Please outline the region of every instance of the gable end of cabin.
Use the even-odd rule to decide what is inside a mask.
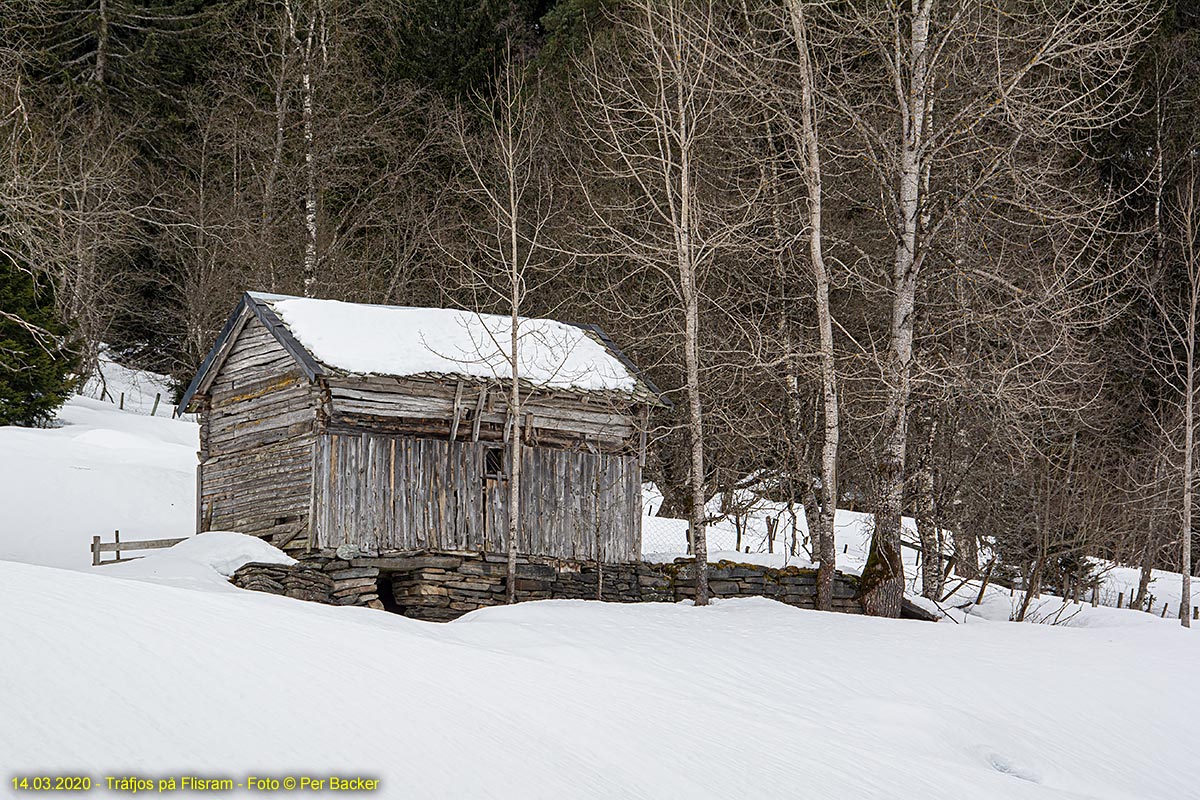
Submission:
[[[259,536],[284,550],[297,551],[307,547],[312,490],[313,456],[320,402],[319,391],[299,364],[256,315],[249,315],[205,389],[194,401],[200,417],[201,441],[197,479],[197,531],[232,530]]]

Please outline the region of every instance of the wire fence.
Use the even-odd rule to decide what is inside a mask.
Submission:
[[[706,538],[709,553],[716,558],[723,554],[762,554],[778,556],[782,562],[788,558],[806,560],[810,559],[807,531],[801,514],[792,515],[785,512],[777,515],[732,516],[719,519],[706,526]],[[647,560],[661,561],[687,555],[690,551],[689,542],[689,525],[687,520],[651,515],[642,515],[642,553]]]

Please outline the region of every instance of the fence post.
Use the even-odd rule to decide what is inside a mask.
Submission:
[[[92,565],[97,567],[100,563],[100,553],[99,546],[101,537],[97,535],[92,537]]]
[[[119,410],[123,410],[124,406],[125,392],[120,392]]]
[[[1168,605],[1169,604],[1165,603],[1164,604],[1163,610],[1161,614],[1161,618],[1165,618],[1168,609]]]
[[[1117,606],[1119,610],[1122,606],[1124,598],[1124,593],[1119,591],[1118,595]]]
[[[161,392],[157,392],[155,398],[154,403],[152,409],[151,416],[155,416],[160,403],[161,397]]]
[[[119,534],[119,530],[115,530],[114,533],[115,542],[118,546],[120,543]],[[115,551],[115,556],[117,561],[120,561],[121,557],[119,546]]]
[[[1200,607],[1193,606],[1193,620],[1200,620]]]

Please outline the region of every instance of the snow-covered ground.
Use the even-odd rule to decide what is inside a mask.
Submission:
[[[423,623],[368,609],[329,607],[234,589],[225,579],[243,562],[289,559],[257,538],[209,532],[137,561],[92,569],[87,551],[91,536],[120,528],[124,539],[188,536],[193,527],[196,424],[149,414],[156,381],[113,370],[108,391],[126,391],[126,410],[107,400],[74,397],[62,411],[60,427],[44,430],[0,428],[0,701],[0,763],[10,775],[84,774],[101,786],[106,775],[231,777],[237,783],[252,775],[380,778],[378,797],[605,798],[773,797],[1156,800],[1200,797],[1193,742],[1200,713],[1200,636],[1158,616],[1043,597],[1031,607],[1034,626],[1006,623],[1021,595],[995,586],[967,614],[953,607],[941,624],[821,614],[762,600],[722,601],[702,610],[686,604],[619,605],[553,600],[478,611],[450,624]],[[782,524],[774,553],[764,552],[765,520],[775,507],[750,518],[741,553],[733,554],[732,523],[714,525],[715,556],[782,565],[791,523]],[[838,516],[839,565],[852,570],[865,560],[871,518],[847,512]],[[653,516],[646,525],[668,531],[664,559],[685,549],[686,524]],[[1104,589],[1136,584],[1137,570],[1114,568]],[[1164,572],[1151,589],[1165,598],[1179,578]],[[949,605],[967,605],[979,591],[977,584],[963,586]]]
[[[102,365],[106,378],[108,399],[100,400],[101,384],[93,379],[84,390],[95,396],[76,395],[58,413],[58,427],[46,429],[0,427],[0,559],[71,568],[90,567],[89,545],[94,535],[111,542],[116,529],[125,540],[171,538],[190,535],[195,529],[195,478],[198,426],[193,422],[171,418],[171,394],[164,378],[126,369],[106,360]],[[149,417],[156,393],[165,393],[156,416]],[[125,410],[117,408],[123,393]]]
[[[484,610],[449,624],[424,623],[365,609],[327,607],[249,592],[179,588],[147,581],[0,562],[0,633],[11,657],[0,659],[0,761],[11,772],[105,775],[298,776],[371,776],[383,781],[378,797],[602,798],[791,797],[1011,799],[1024,798],[1196,798],[1193,743],[1200,697],[1193,666],[1200,660],[1200,638],[1146,616],[1102,608],[1096,617],[1127,618],[1140,624],[1073,629],[986,622],[935,625],[805,612],[765,600],[726,601],[703,610],[684,604],[615,605],[581,601],[551,601]],[[205,551],[193,566],[214,560]]]
[[[807,523],[802,506],[756,499],[744,492],[740,494],[742,534],[740,540],[734,516],[724,512],[716,497],[709,504],[709,512],[716,520],[706,531],[710,561],[723,559],[775,567],[792,566],[811,566]],[[687,521],[658,516],[662,506],[662,498],[656,487],[648,483],[643,489],[643,554],[649,560],[664,562],[685,556],[687,550],[688,526]],[[860,574],[866,562],[874,525],[872,514],[838,509],[835,518],[837,569],[852,574]],[[909,593],[919,593],[918,550],[905,546],[902,551]],[[904,539],[914,545],[917,541],[915,520],[905,516],[902,520]],[[773,544],[769,543],[769,520],[773,522],[776,532]],[[794,530],[797,555],[790,551]]]

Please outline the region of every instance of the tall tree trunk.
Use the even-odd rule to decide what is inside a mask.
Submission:
[[[1195,427],[1195,384],[1197,315],[1200,310],[1200,258],[1195,251],[1196,230],[1196,175],[1193,166],[1184,195],[1183,223],[1184,229],[1184,256],[1188,270],[1189,286],[1189,301],[1184,352],[1186,357],[1185,376],[1182,511],[1180,548],[1182,584],[1179,614],[1183,627],[1190,627],[1192,557],[1191,550],[1195,460],[1194,449]]]
[[[676,250],[685,320],[685,337],[684,346],[690,453],[691,510],[689,523],[696,576],[696,605],[708,605],[709,595],[706,534],[704,436],[699,367],[699,291],[692,230],[693,221],[691,210],[693,188],[691,170],[691,141],[688,99],[681,81],[676,83],[675,98],[680,152],[678,165]]]
[[[315,9],[309,16],[308,30],[302,44],[293,32],[293,36],[301,56],[301,95],[304,153],[305,188],[304,203],[304,216],[306,233],[302,275],[304,296],[311,297],[315,294],[318,277],[318,213],[317,174],[314,109],[314,88],[313,71],[317,32],[317,13]],[[294,32],[295,26],[294,19],[291,23]]]
[[[696,605],[706,605],[709,597],[707,561],[706,520],[704,482],[703,422],[700,392],[698,338],[698,303],[695,271],[684,249],[680,256],[680,274],[685,310],[685,348],[686,386],[688,405],[688,427],[690,450],[690,464],[689,475],[691,494],[691,504],[689,524],[696,575]],[[685,223],[681,236],[686,240],[687,228]]]
[[[905,478],[905,466],[917,279],[921,259],[918,253],[924,185],[929,157],[925,149],[925,127],[929,111],[928,80],[928,44],[933,0],[912,0],[911,24],[907,40],[898,35],[895,54],[898,73],[907,79],[896,81],[896,99],[901,119],[901,135],[896,182],[898,215],[896,245],[891,286],[892,302],[888,347],[883,370],[887,395],[883,421],[883,440],[877,463],[877,502],[874,535],[861,579],[860,600],[866,614],[899,617],[904,588],[904,575],[900,547]]]
[[[518,353],[518,317],[516,312],[518,299],[517,283],[514,281],[514,302],[511,320],[510,358],[513,366],[510,393],[509,455],[510,461],[508,487],[507,549],[507,569],[508,603],[516,603],[517,560],[520,531],[520,514],[522,421],[521,406],[522,401],[518,377],[517,359]]]
[[[814,529],[809,528],[817,563],[817,609],[831,611],[836,562],[835,524],[837,500],[837,465],[840,436],[840,426],[837,373],[830,302],[830,275],[824,258],[823,237],[823,194],[819,128],[817,124],[814,80],[807,26],[804,16],[804,0],[789,0],[788,9],[796,44],[801,90],[801,124],[800,133],[809,233],[809,252],[814,281],[814,297],[818,321],[822,398],[823,433],[818,484],[813,488],[817,503]]]
[[[933,458],[933,443],[936,432],[936,421],[930,420],[928,424],[927,435],[922,449],[921,462],[915,482],[916,498],[916,524],[923,555],[922,578],[922,595],[928,599],[940,599],[942,562],[940,544],[935,517]]]
[[[93,82],[98,86],[102,87],[106,86],[109,51],[110,47],[110,25],[108,0],[99,0],[97,19],[97,44]]]
[[[518,247],[518,231],[519,207],[516,189],[517,174],[511,138],[506,148],[508,185],[508,205],[510,268],[510,326],[509,357],[511,368],[509,444],[510,468],[508,491],[507,554],[508,603],[516,602],[517,561],[520,526],[521,442],[522,419],[521,406],[522,400],[519,381],[519,314],[521,303],[521,265]]]

